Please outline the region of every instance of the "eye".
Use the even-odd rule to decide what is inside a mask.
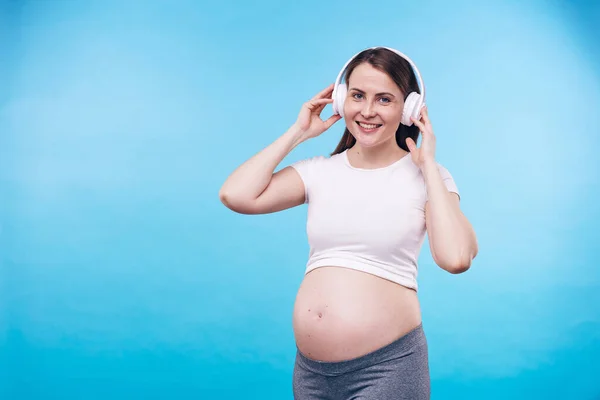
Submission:
[[[383,103],[387,103],[392,102],[390,101],[392,100],[387,97],[381,97],[380,99]]]
[[[362,94],[360,93],[353,93],[352,96],[353,98],[358,100],[362,99]],[[359,96],[361,97],[356,97]]]

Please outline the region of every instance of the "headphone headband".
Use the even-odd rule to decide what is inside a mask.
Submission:
[[[417,77],[418,83],[420,87],[421,91],[421,106],[425,100],[425,86],[423,81],[419,70],[414,62],[407,56],[403,53],[395,49],[387,47],[381,46],[372,47],[362,50],[354,55],[348,60],[340,71],[336,79],[334,87],[336,87],[341,83],[340,81],[347,67],[351,61],[355,59],[358,55],[367,50],[379,49],[383,48],[393,52],[405,59],[407,61],[408,61]]]

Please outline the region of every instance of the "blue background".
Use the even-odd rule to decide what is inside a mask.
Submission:
[[[302,103],[333,81],[347,58],[366,47],[382,45],[398,48],[416,61],[427,84],[430,114],[437,138],[437,160],[450,170],[462,194],[462,207],[478,233],[480,253],[467,273],[453,276],[434,265],[426,241],[420,259],[420,298],[429,344],[433,399],[600,399],[600,256],[598,250],[600,146],[600,3],[573,1],[408,2],[355,0],[323,2],[227,1],[0,1],[0,399],[292,399],[291,380],[295,352],[291,314],[308,253],[305,230],[306,206],[269,215],[249,216],[232,213],[217,199],[220,186],[236,167],[280,136],[295,120]],[[343,132],[339,122],[330,131],[297,147],[278,168],[305,157],[330,154]]]

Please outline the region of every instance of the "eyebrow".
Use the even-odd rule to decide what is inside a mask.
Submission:
[[[376,96],[385,95],[391,96],[392,97],[396,97],[392,94],[387,92],[380,92],[382,93],[377,93]],[[361,93],[365,93],[365,92],[357,88],[351,88],[350,91],[355,90],[353,91],[357,91]]]

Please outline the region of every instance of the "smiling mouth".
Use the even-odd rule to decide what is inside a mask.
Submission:
[[[355,122],[361,127],[368,130],[372,130],[378,128],[382,126],[382,124],[369,124],[357,121]]]

